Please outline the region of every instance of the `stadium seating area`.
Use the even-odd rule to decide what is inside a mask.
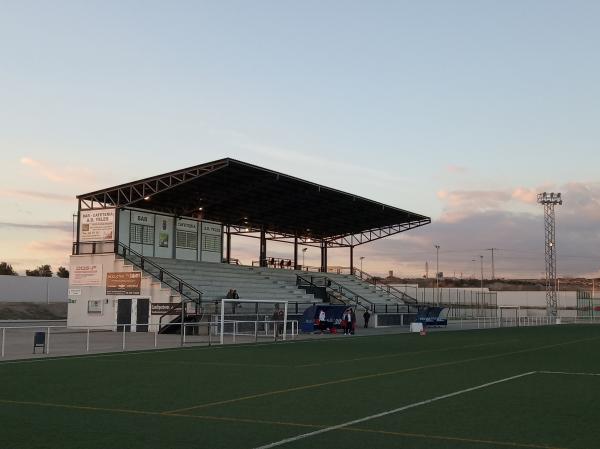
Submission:
[[[230,289],[236,289],[240,299],[265,299],[304,303],[321,302],[311,294],[307,294],[304,290],[296,288],[297,274],[307,277],[314,276],[324,276],[320,273],[310,273],[293,270],[210,263],[170,259],[154,258],[153,260],[167,270],[183,279],[202,291],[204,300],[215,300],[223,298]],[[374,304],[395,304],[399,302],[396,298],[353,276],[331,273],[327,273],[326,276]]]

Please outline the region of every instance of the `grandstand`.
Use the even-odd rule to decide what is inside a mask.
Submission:
[[[242,300],[281,300],[293,305],[294,314],[316,302],[338,303],[376,312],[378,308],[393,306],[396,312],[408,313],[417,300],[397,290],[372,284],[358,277],[354,264],[354,247],[429,224],[431,220],[425,216],[232,159],[227,158],[78,196],[78,223],[71,261],[73,275],[70,279],[69,323],[86,326],[118,324],[134,331],[147,331],[149,325],[162,323],[165,318],[175,320],[179,310],[187,311],[190,307],[176,308],[180,302],[195,303],[195,309],[218,311],[211,307],[231,289],[236,289]],[[232,235],[259,239],[258,266],[232,265]],[[309,272],[297,263],[299,245],[320,248],[321,263],[316,272]],[[289,243],[293,254],[284,267],[275,268],[267,249],[268,240]],[[348,248],[349,266],[345,273],[330,272],[327,257],[329,248]],[[246,303],[240,310],[232,308],[231,313],[251,313]]]

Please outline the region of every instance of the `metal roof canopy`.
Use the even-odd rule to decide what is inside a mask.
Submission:
[[[227,158],[77,196],[80,210],[104,207],[132,207],[182,216],[200,215],[204,219],[217,221],[229,226],[232,234],[256,237],[256,233],[264,229],[269,240],[293,242],[295,237],[304,245],[312,246],[341,247],[355,246],[425,225],[432,221],[429,217],[404,210],[233,159]]]

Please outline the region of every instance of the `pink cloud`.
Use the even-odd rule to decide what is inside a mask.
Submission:
[[[58,194],[47,192],[36,191],[20,190],[12,190],[6,189],[4,190],[0,190],[0,196],[5,197],[12,197],[25,198],[37,200],[44,200],[72,202],[74,201],[74,197],[69,195]]]
[[[467,172],[467,168],[463,166],[453,165],[455,164],[451,164],[447,166],[446,165],[445,170],[446,172],[454,174],[459,174]]]
[[[67,166],[59,168],[55,167],[50,164],[27,157],[22,157],[20,160],[21,164],[31,169],[36,175],[44,178],[49,181],[60,184],[84,182],[87,184],[93,183],[95,178],[93,171],[84,167],[73,167]]]
[[[514,189],[511,195],[514,200],[520,201],[527,204],[536,204],[538,191],[539,190],[527,188],[519,187]]]

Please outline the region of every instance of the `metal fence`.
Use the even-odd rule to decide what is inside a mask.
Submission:
[[[509,327],[527,327],[548,326],[570,324],[600,324],[600,316],[596,317],[563,317],[539,316],[498,316],[494,317],[478,317],[467,319],[448,319],[448,325],[455,329],[485,329]]]
[[[41,356],[59,356],[93,354],[126,351],[133,351],[180,347],[188,345],[209,345],[219,344],[220,324],[217,320],[210,322],[188,323],[169,323],[161,325],[148,325],[147,332],[131,332],[132,324],[116,324],[108,326],[78,327],[68,327],[64,325],[29,325],[0,327],[0,358],[7,359],[31,358],[35,353]],[[258,320],[225,320],[224,333],[226,337],[223,343],[248,343],[282,338],[281,330],[277,331],[276,324],[282,325],[282,321]],[[298,320],[288,320],[287,335],[293,339],[298,336]]]

